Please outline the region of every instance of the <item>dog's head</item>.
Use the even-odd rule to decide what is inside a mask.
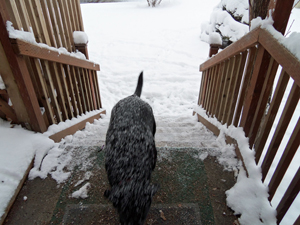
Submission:
[[[124,184],[118,186],[114,186],[110,191],[107,190],[104,195],[112,202],[114,206],[118,211],[121,224],[127,225],[136,224],[142,225],[145,221],[151,205],[152,198],[159,188],[158,185],[153,185],[148,183],[140,184],[142,183],[137,184],[134,182],[129,181]]]

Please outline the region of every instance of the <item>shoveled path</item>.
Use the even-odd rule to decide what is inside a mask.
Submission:
[[[154,197],[147,219],[146,224],[168,224],[172,225],[187,224],[217,224],[236,224],[236,217],[232,215],[231,210],[226,206],[225,191],[231,188],[234,184],[234,177],[232,172],[223,171],[223,167],[216,162],[214,157],[207,157],[203,162],[198,156],[202,153],[209,150],[208,146],[212,146],[212,136],[200,125],[183,118],[157,118],[157,126],[156,143],[158,150],[158,162],[152,177],[152,182],[160,185],[160,189]],[[27,180],[20,193],[4,224],[79,224],[118,224],[118,217],[112,205],[103,196],[104,190],[109,188],[104,167],[104,155],[103,148],[107,124],[98,130],[97,135],[90,136],[84,143],[79,142],[65,148],[69,151],[73,151],[73,157],[80,158],[82,153],[89,153],[85,159],[88,163],[83,162],[75,167],[69,180],[58,186],[56,181],[49,177],[44,180],[38,178],[31,181]],[[87,183],[91,183],[87,198],[71,198],[72,194]]]

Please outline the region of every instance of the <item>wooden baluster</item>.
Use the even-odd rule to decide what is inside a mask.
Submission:
[[[99,87],[97,75],[97,71],[94,70],[92,71],[93,75],[94,83],[95,87],[95,91],[97,102],[97,107],[98,105],[97,109],[101,109],[102,107],[102,105],[101,100]]]
[[[260,45],[258,49],[258,52],[256,58],[255,63],[253,66],[253,71],[250,83],[247,89],[247,94],[245,100],[242,117],[241,119],[240,126],[244,128],[244,132],[248,138],[249,136],[250,129],[253,121],[254,114],[254,110],[256,109],[262,88],[265,78],[267,69],[268,69],[270,58],[270,54]]]
[[[66,39],[69,45],[68,46],[68,51],[73,52],[75,52],[75,48],[73,36],[73,31],[71,26],[71,22],[69,9],[67,6],[67,2],[65,1],[58,1],[60,12],[62,16],[63,23],[65,28],[66,35]]]
[[[282,70],[272,99],[268,113],[264,120],[264,123],[260,129],[264,131],[256,141],[255,146],[256,156],[255,154],[256,159],[256,163],[258,163],[264,148],[266,142],[268,137],[277,113],[281,102],[289,80],[289,75],[283,70]]]
[[[240,117],[242,110],[246,94],[247,88],[248,87],[251,76],[253,65],[255,61],[255,58],[257,54],[257,48],[255,47],[253,47],[249,49],[246,65],[246,69],[245,74],[243,78],[241,90],[238,101],[236,111],[234,116],[233,125],[237,127],[238,126],[240,121]]]
[[[213,89],[214,81],[216,70],[216,66],[215,66],[211,68],[211,71],[209,79],[209,83],[208,83],[209,85],[207,91],[207,96],[205,106],[206,111],[208,115],[211,115],[210,107],[212,100],[213,91],[214,91]]]
[[[90,90],[89,79],[88,74],[86,69],[82,69],[83,73],[83,77],[84,87],[85,94],[88,108],[88,111],[91,111],[92,109],[91,94]]]
[[[235,57],[231,57],[229,60],[229,66],[227,68],[226,74],[224,78],[224,85],[222,94],[221,99],[221,104],[218,117],[220,122],[224,124],[224,120],[223,122],[225,112],[226,102],[228,97],[227,94],[229,89],[230,79],[230,78],[232,74],[235,63],[236,58]]]
[[[71,49],[71,44],[72,43],[68,42],[68,38],[66,37],[67,29],[65,27],[66,24],[63,23],[63,16],[59,13],[61,12],[58,5],[57,0],[52,0],[52,5],[54,13],[53,15],[54,15],[56,19],[55,19],[59,32],[60,39],[62,43],[62,46],[68,50],[69,52]]]
[[[218,73],[216,78],[215,95],[214,100],[213,98],[211,113],[214,117],[215,116],[217,112],[216,110],[217,106],[217,103],[220,97],[219,94],[220,96],[221,83],[222,77],[224,72],[225,62],[223,62],[219,64],[219,68]]]
[[[58,26],[57,19],[55,15],[54,8],[52,0],[45,0],[47,3],[47,11],[49,14],[50,19],[49,24],[50,22],[48,29],[52,29],[55,38],[56,44],[58,46],[54,46],[58,48],[60,47],[64,47],[60,34],[60,31]]]
[[[270,202],[273,198],[276,191],[286,172],[293,158],[296,153],[299,146],[300,128],[300,120],[298,117],[298,121],[294,129],[287,145],[283,152],[283,154],[278,164],[269,184],[269,200]]]
[[[279,147],[287,128],[299,100],[300,96],[300,87],[296,84],[294,83],[288,98],[280,119],[278,123],[277,127],[267,151],[261,166],[262,170],[262,180],[264,181],[271,165]]]
[[[210,96],[209,101],[208,109],[207,109],[210,115],[213,116],[213,112],[212,111],[213,105],[215,101],[217,91],[216,88],[217,81],[219,74],[220,66],[219,64],[214,67],[214,71],[212,75],[212,79],[211,92]]]
[[[296,173],[287,190],[281,200],[276,209],[277,211],[277,224],[280,224],[281,221],[289,208],[299,192],[300,180],[300,167],[299,167]]]
[[[213,67],[212,67],[208,69],[208,72],[206,76],[206,84],[205,97],[203,105],[203,107],[206,111],[207,110],[207,106],[209,101],[209,94],[211,82],[212,75],[213,71]]]
[[[216,117],[220,122],[220,118],[221,119],[219,115],[220,115],[220,111],[221,103],[223,99],[223,93],[225,81],[226,75],[228,68],[229,64],[229,60],[227,60],[223,62],[224,64],[222,72],[220,75],[220,85],[218,91],[216,106],[215,111],[215,115]]]
[[[44,33],[46,34],[45,36],[49,38],[46,38],[47,42],[45,43],[48,45],[56,48],[59,46],[56,38],[54,34],[54,30],[52,26],[50,14],[48,8],[48,6],[46,0],[41,0],[40,2],[43,15],[41,22],[43,20],[42,27],[44,27]],[[38,0],[35,0],[38,8]],[[48,42],[50,39],[50,43]]]
[[[228,127],[229,126],[228,122],[230,114],[230,111],[233,109],[234,111],[234,106],[233,106],[232,106],[232,102],[234,92],[234,88],[237,78],[239,74],[239,70],[241,62],[241,55],[239,54],[235,56],[235,63],[234,63],[230,74],[228,78],[229,79],[228,84],[228,90],[226,94],[227,97],[226,98],[225,107],[222,120],[225,125],[226,122]],[[233,108],[230,108],[231,106]]]
[[[237,100],[241,85],[241,83],[245,66],[246,59],[247,55],[247,52],[242,52],[241,55],[241,59],[238,65],[238,69],[237,69],[235,78],[232,93],[231,103],[230,103],[228,116],[226,120],[226,122],[228,125],[228,126],[232,124],[233,120],[234,113],[237,105]]]
[[[265,117],[266,109],[267,104],[270,97],[273,85],[277,70],[278,70],[278,63],[273,60],[275,59],[271,58],[270,61],[268,70],[267,70],[263,86],[260,95],[254,115],[252,123],[250,128],[249,135],[249,142],[250,146],[253,146],[255,140],[258,134],[258,131],[261,123],[264,117]]]
[[[79,115],[81,115],[83,112],[82,104],[80,96],[80,91],[79,93],[80,86],[79,82],[77,78],[77,73],[74,67],[72,66],[70,66],[70,70],[71,74],[70,74],[72,78],[72,83],[74,90],[75,97],[77,105],[77,110]]]

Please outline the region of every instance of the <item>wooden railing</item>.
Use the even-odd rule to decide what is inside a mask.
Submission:
[[[61,54],[57,49],[63,47],[69,52],[81,51],[88,59],[87,49],[87,45],[75,45],[73,37],[73,31],[84,31],[79,0],[4,0],[0,2],[0,9],[1,19],[0,23],[1,41],[0,56],[2,68],[0,69],[0,73],[6,86],[6,93],[3,92],[0,98],[2,102],[6,102],[4,98],[5,94],[10,98],[13,106],[6,105],[0,109],[0,117],[9,118],[15,122],[20,123],[32,130],[40,132],[46,131],[49,125],[55,124],[77,116],[89,111],[102,108],[97,77],[97,73],[100,69],[99,65],[84,59],[80,59],[67,54]],[[45,44],[45,46],[33,43],[29,43],[21,39],[10,39],[6,27],[6,21],[12,21],[14,29],[24,31],[33,32],[36,42]],[[48,47],[54,47],[54,50]]]
[[[267,31],[260,28],[257,28],[201,65],[202,77],[198,104],[202,106],[206,111],[207,115],[215,117],[223,124],[232,125],[243,128],[246,135],[249,139],[250,147],[255,150],[256,161],[261,163],[263,181],[265,180],[291,119],[299,101],[300,93],[300,62]],[[298,120],[288,141],[275,171],[272,175],[269,184],[269,200],[271,201],[291,162],[299,146],[300,128],[299,116]],[[277,220],[279,224],[299,192],[300,182],[300,169],[298,169],[293,179],[277,207]],[[292,87],[289,92],[287,100],[275,131],[270,142],[266,143],[272,127],[289,80],[292,80]],[[274,82],[279,64],[282,68],[278,82]],[[270,100],[271,92],[274,87],[274,94]]]

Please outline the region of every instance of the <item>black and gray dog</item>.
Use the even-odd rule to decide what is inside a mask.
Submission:
[[[111,190],[106,190],[104,194],[113,204],[118,211],[120,219],[120,223],[126,225],[140,225],[144,224],[147,215],[150,208],[153,195],[157,192],[158,186],[150,183],[151,178],[151,174],[155,167],[157,158],[157,152],[154,137],[156,130],[156,125],[151,106],[147,103],[140,99],[143,82],[143,72],[141,72],[136,89],[134,94],[119,101],[112,110],[111,115],[110,122],[106,137],[105,156],[105,165]]]

